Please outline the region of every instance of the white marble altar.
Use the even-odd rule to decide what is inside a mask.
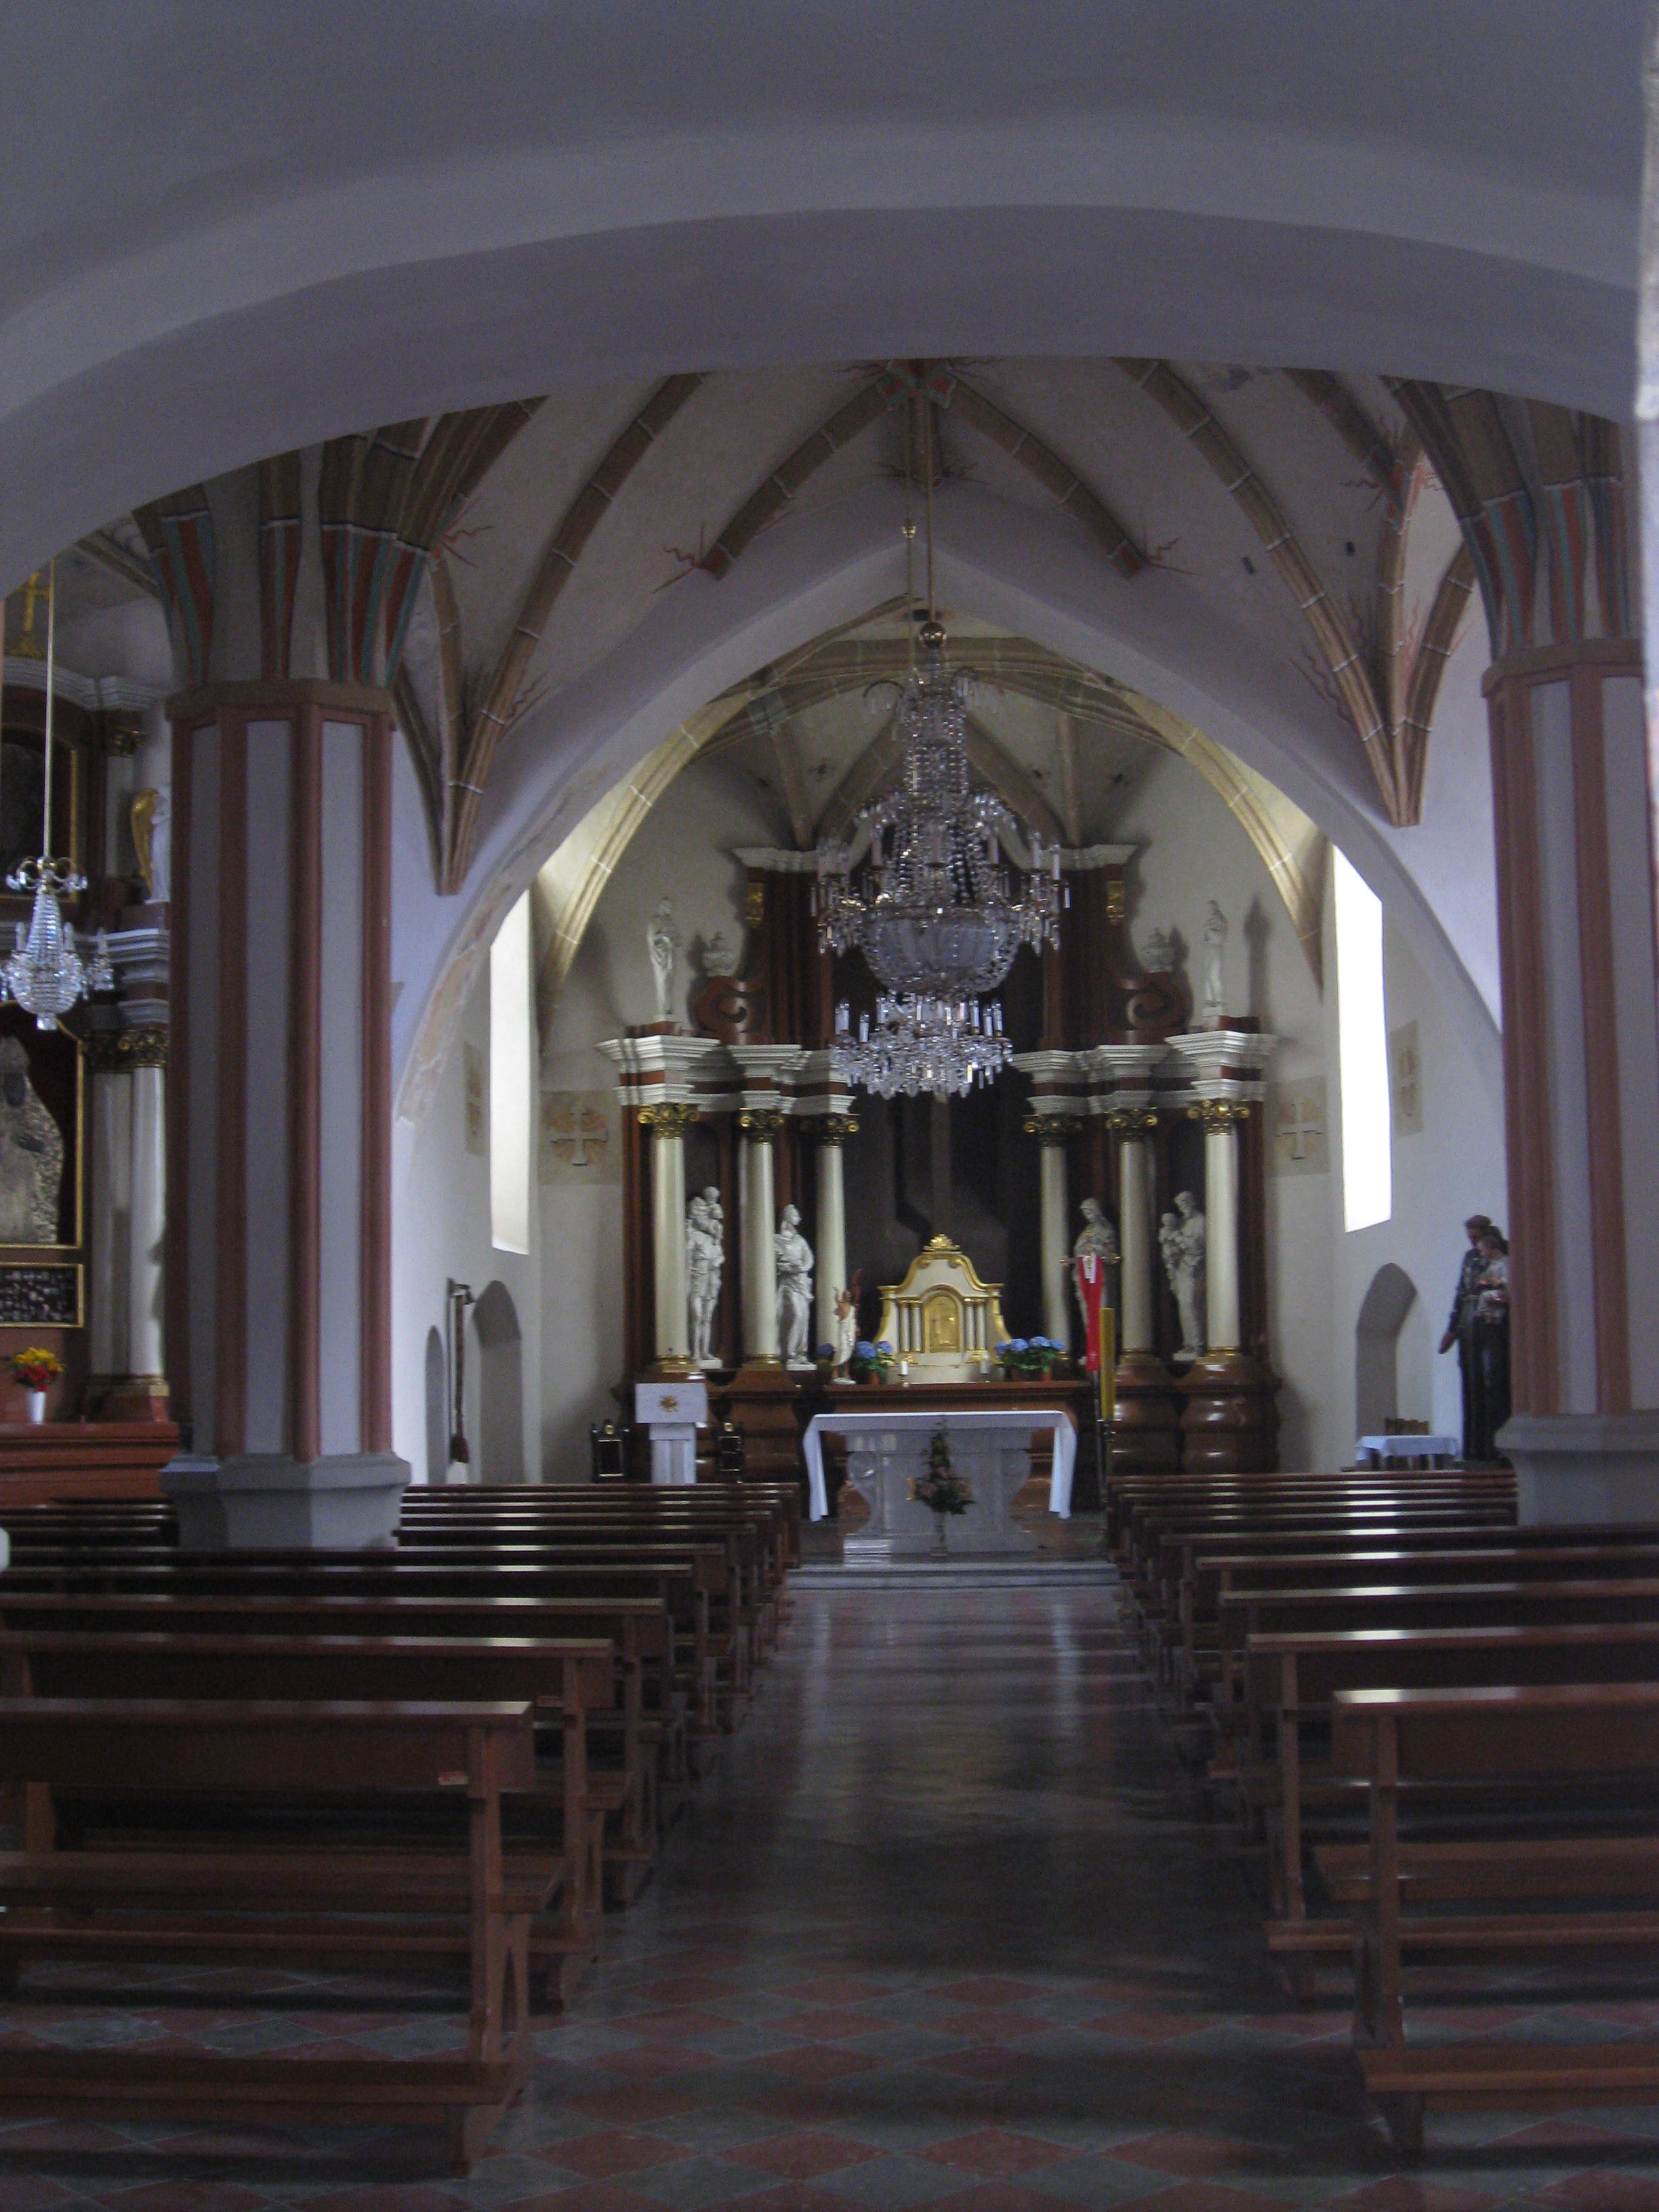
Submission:
[[[849,1483],[871,1508],[871,1523],[863,1535],[848,1540],[848,1557],[857,1544],[865,1558],[884,1555],[874,1545],[896,1555],[927,1553],[934,1547],[933,1514],[908,1498],[908,1483],[924,1468],[928,1441],[943,1419],[955,1466],[973,1488],[975,1503],[963,1516],[946,1517],[946,1549],[954,1552],[1021,1552],[1035,1549],[1035,1539],[1008,1522],[1008,1506],[1030,1474],[1030,1442],[1034,1431],[1052,1431],[1054,1452],[1049,1510],[1069,1518],[1076,1448],[1076,1431],[1066,1409],[965,1409],[946,1413],[879,1409],[817,1414],[809,1425],[802,1443],[809,1478],[811,1519],[821,1520],[829,1513],[821,1437],[825,1431],[847,1437]]]

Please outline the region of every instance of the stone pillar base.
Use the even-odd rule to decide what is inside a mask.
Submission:
[[[1112,1423],[1112,1467],[1114,1473],[1171,1472],[1180,1466],[1182,1410],[1178,1385],[1160,1358],[1148,1351],[1126,1352],[1118,1363],[1114,1381],[1115,1408]]]
[[[173,1500],[178,1514],[181,1551],[230,1552],[270,1549],[363,1549],[390,1547],[395,1537],[403,1493],[411,1480],[409,1464],[388,1453],[331,1455],[303,1464],[281,1454],[240,1455],[227,1460],[179,1455],[161,1469],[159,1480],[162,1493]]]
[[[1659,1410],[1639,1410],[1619,1414],[1516,1414],[1498,1432],[1496,1443],[1516,1469],[1519,1521],[1522,1526],[1659,1522]]]
[[[1268,1471],[1276,1467],[1278,1434],[1277,1380],[1269,1370],[1239,1350],[1206,1352],[1194,1360],[1179,1387],[1185,1403],[1182,1417],[1182,1466],[1188,1471],[1220,1473]]]
[[[164,1376],[130,1376],[112,1380],[102,1395],[100,1417],[109,1421],[144,1422],[164,1422],[169,1420],[169,1387]]]

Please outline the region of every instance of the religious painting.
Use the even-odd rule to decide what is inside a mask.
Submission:
[[[1425,1124],[1423,1105],[1421,1060],[1418,1022],[1413,1020],[1389,1032],[1388,1040],[1393,1135],[1399,1138],[1423,1133]]]
[[[81,1243],[82,1054],[73,1037],[63,1030],[40,1030],[25,1010],[11,1006],[0,1011],[0,1249],[76,1247]]]
[[[83,1271],[77,1262],[51,1262],[40,1264],[0,1262],[0,1326],[81,1328],[83,1321]]]
[[[1329,1172],[1329,1149],[1326,1078],[1318,1074],[1269,1085],[1266,1120],[1269,1138],[1269,1166],[1272,1172],[1281,1175],[1312,1175]]]
[[[623,1176],[616,1094],[604,1090],[544,1091],[541,1101],[540,1181],[544,1184],[618,1184]]]
[[[487,1156],[486,1101],[483,1055],[477,1047],[465,1042],[462,1048],[464,1133],[467,1153],[479,1158]]]

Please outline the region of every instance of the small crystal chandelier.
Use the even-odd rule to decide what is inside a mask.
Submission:
[[[905,755],[898,785],[858,812],[848,837],[817,845],[814,903],[821,951],[859,950],[884,989],[873,1027],[864,1016],[854,1036],[848,1003],[837,1006],[830,1062],[838,1078],[884,1095],[964,1096],[976,1083],[989,1083],[1012,1055],[999,1005],[981,1002],[1000,988],[1022,945],[1039,951],[1059,941],[1059,916],[1066,898],[1059,848],[1024,829],[997,795],[972,788],[966,749],[967,674],[945,662],[945,633],[934,610],[931,410],[924,403],[928,613],[920,634],[923,660],[908,672],[896,714]]]
[[[0,994],[34,1015],[38,1030],[57,1029],[59,1018],[85,995],[112,988],[113,977],[105,932],[98,933],[94,957],[85,962],[76,950],[73,930],[65,926],[58,902],[60,896],[80,893],[87,885],[70,860],[51,858],[55,648],[55,560],[48,569],[42,851],[39,857],[23,862],[6,878],[9,888],[33,896],[30,921],[15,925],[15,950],[0,963]]]

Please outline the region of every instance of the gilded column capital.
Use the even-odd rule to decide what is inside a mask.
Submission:
[[[85,1045],[90,1071],[99,1073],[130,1073],[139,1068],[165,1068],[168,1061],[168,1030],[162,1025],[148,1025],[129,1029],[93,1030]]]
[[[1202,1099],[1187,1107],[1187,1118],[1201,1122],[1206,1133],[1215,1133],[1248,1120],[1251,1109],[1250,1102],[1244,1099]]]
[[[700,1109],[695,1103],[665,1103],[640,1108],[638,1116],[640,1124],[660,1138],[680,1138],[699,1118]]]
[[[1036,1137],[1041,1146],[1058,1146],[1072,1141],[1080,1132],[1081,1117],[1072,1114],[1029,1115],[1023,1122],[1023,1133]]]
[[[848,1138],[857,1133],[860,1126],[857,1117],[850,1115],[830,1115],[802,1119],[801,1127],[805,1134],[825,1147],[840,1146]]]
[[[753,1141],[770,1144],[783,1128],[787,1117],[781,1109],[744,1109],[738,1115],[738,1126],[740,1132]]]
[[[1120,1106],[1109,1109],[1102,1117],[1108,1130],[1123,1139],[1136,1139],[1144,1138],[1156,1129],[1159,1119],[1155,1108],[1138,1106]]]

